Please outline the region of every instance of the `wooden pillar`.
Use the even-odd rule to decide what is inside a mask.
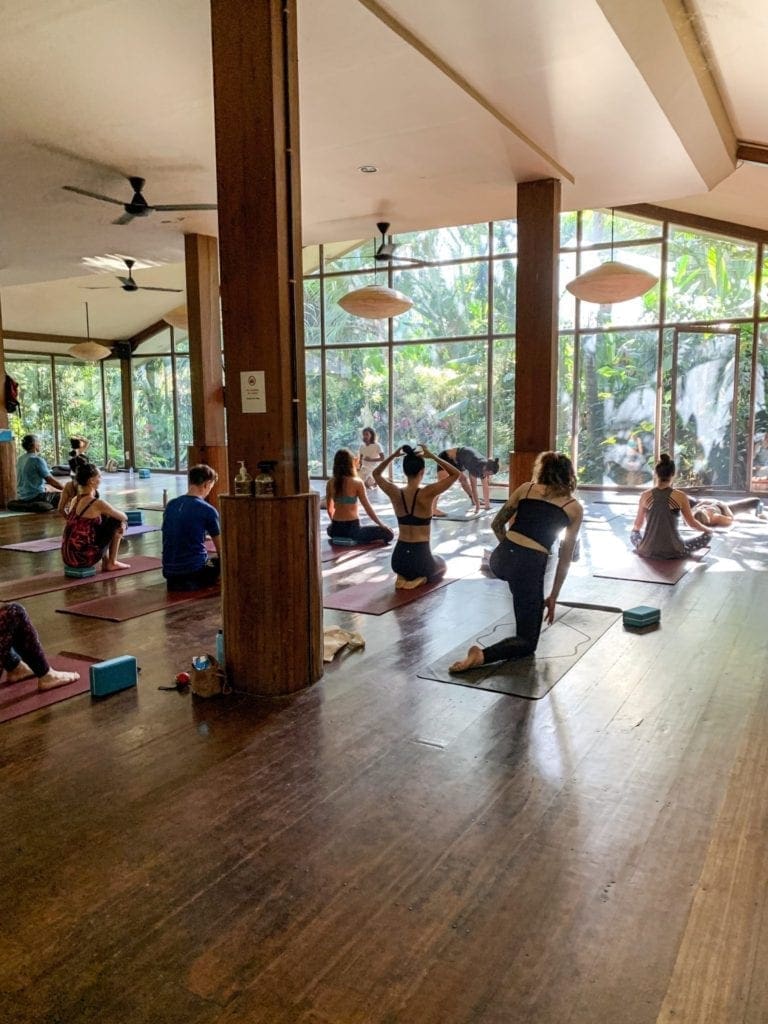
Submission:
[[[124,468],[129,469],[136,466],[135,439],[133,415],[132,382],[132,361],[129,353],[123,354],[121,345],[120,365],[121,371],[121,393],[123,420]]]
[[[16,497],[15,445],[12,439],[11,441],[0,441],[0,508],[5,508],[8,501]],[[4,341],[2,319],[2,310],[0,305],[0,386],[2,390],[0,400],[0,429],[9,430],[9,416],[5,404],[4,382],[6,373],[4,359]]]
[[[265,0],[247,5],[240,0],[211,0],[221,282],[229,475],[231,483],[240,459],[255,476],[259,461],[275,460],[276,498],[221,498],[224,555],[222,589],[227,671],[235,688],[266,694],[290,693],[317,680],[322,672],[322,615],[318,541],[319,517],[317,496],[310,493],[307,467],[300,215],[296,0]]]
[[[517,184],[518,265],[516,294],[517,300],[514,450],[510,462],[510,490],[529,480],[535,457],[540,451],[554,448],[556,423],[558,332],[558,267],[560,202],[561,184],[556,178]]]
[[[221,347],[218,253],[217,240],[213,237],[189,233],[185,238],[185,254],[188,332],[189,339],[193,441],[187,450],[188,467],[203,462],[218,472],[219,479],[209,495],[208,501],[218,508],[218,494],[228,492],[228,474]]]

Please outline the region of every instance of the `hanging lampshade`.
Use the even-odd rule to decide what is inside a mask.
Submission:
[[[639,268],[615,260],[611,260],[578,276],[566,285],[566,289],[580,300],[605,305],[625,301],[639,296],[650,290],[660,280],[656,276]]]
[[[95,342],[89,341],[81,342],[69,347],[68,352],[73,356],[84,361],[95,362],[107,357],[112,354],[110,349]]]
[[[402,293],[389,287],[372,285],[351,291],[338,300],[338,304],[347,312],[358,317],[373,319],[385,319],[400,315],[412,307],[413,301]]]
[[[181,305],[171,310],[163,316],[163,320],[171,326],[177,329],[186,331],[188,328],[188,313],[186,305]]]

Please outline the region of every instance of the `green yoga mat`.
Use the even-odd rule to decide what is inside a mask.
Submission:
[[[460,674],[452,674],[447,670],[450,664],[463,658],[469,646],[475,644],[485,647],[515,633],[514,615],[510,613],[476,633],[438,659],[420,669],[416,675],[420,678],[532,699],[541,699],[576,663],[581,657],[620,617],[620,609],[588,607],[564,607],[558,604],[557,617],[553,625],[543,629],[536,655],[513,661],[492,663]]]

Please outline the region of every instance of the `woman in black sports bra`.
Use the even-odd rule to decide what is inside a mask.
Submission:
[[[493,520],[492,528],[500,542],[489,562],[494,575],[507,581],[513,598],[517,634],[483,649],[476,645],[470,647],[465,658],[452,664],[449,671],[457,673],[492,662],[521,658],[534,653],[537,647],[544,614],[549,625],[554,621],[556,600],[567,575],[583,516],[582,506],[573,495],[577,482],[571,461],[564,454],[548,451],[539,454],[534,465],[532,481],[517,488]],[[556,538],[564,529],[565,535],[560,544],[556,573],[550,594],[544,598],[544,583],[549,552]]]
[[[366,545],[380,542],[387,543],[394,539],[394,531],[381,521],[368,500],[363,482],[357,473],[355,457],[350,449],[342,448],[335,453],[332,478],[327,481],[326,496],[326,505],[331,521],[326,531],[332,544],[355,545]],[[358,504],[361,504],[375,526],[360,526]]]
[[[412,589],[443,576],[447,567],[443,559],[432,554],[430,544],[432,502],[441,493],[449,488],[459,476],[459,470],[430,452],[423,444],[417,452],[405,444],[397,449],[374,469],[373,476],[377,484],[389,497],[398,520],[399,534],[390,565],[397,576],[396,589]],[[404,454],[403,467],[407,482],[405,488],[399,488],[383,476],[391,461]],[[422,485],[426,458],[432,459],[447,474],[434,483]]]

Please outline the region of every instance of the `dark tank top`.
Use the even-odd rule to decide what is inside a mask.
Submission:
[[[414,510],[418,495],[418,490],[414,495],[410,511],[406,502],[404,491],[400,490],[403,507],[406,511],[406,515],[397,515],[397,520],[399,525],[423,526],[429,525],[432,517],[421,517],[414,515]]]
[[[511,527],[512,531],[519,533],[544,547],[549,551],[559,533],[569,525],[570,520],[564,510],[565,506],[576,499],[572,498],[562,507],[546,500],[526,497],[520,500],[518,504],[514,522]]]

